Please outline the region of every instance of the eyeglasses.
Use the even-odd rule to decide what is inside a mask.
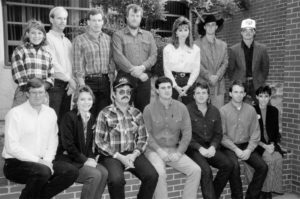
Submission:
[[[126,95],[124,94],[131,95],[132,91],[131,90],[127,90],[121,89],[123,90],[119,90],[118,93],[121,95]]]
[[[39,96],[41,96],[45,94],[45,91],[39,91],[37,92],[33,91],[29,91],[30,95]]]

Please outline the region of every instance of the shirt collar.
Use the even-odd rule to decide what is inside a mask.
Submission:
[[[253,49],[254,45],[254,40],[252,43],[250,47],[250,48],[246,45],[244,41],[242,39],[241,44],[243,49],[246,49],[244,48],[249,49]]]
[[[111,111],[116,113],[119,112],[123,113],[123,111],[117,106],[115,102],[113,102],[113,103],[109,109]],[[128,111],[131,115],[133,113],[134,107],[131,105],[129,105],[126,111],[127,113]]]
[[[233,108],[238,111],[241,111],[243,109],[244,103],[243,101],[239,110],[233,103],[231,99],[230,103]]]
[[[65,36],[65,34],[63,33],[59,33],[55,31],[53,31],[52,28],[49,32],[55,36],[61,38],[62,40]]]
[[[124,33],[127,34],[131,34],[131,33],[128,26],[126,26],[124,30]],[[138,28],[138,33],[143,34],[143,32],[141,28]]]
[[[29,102],[29,100],[28,100],[24,103],[25,105],[29,110],[38,114],[42,113],[44,109],[44,108],[45,104],[44,106],[42,103],[40,112],[37,112],[37,110],[33,108]]]
[[[160,100],[158,96],[157,96],[155,101],[157,105],[163,108],[163,109],[168,109],[173,105],[174,101],[172,98],[170,101],[170,103],[169,103],[167,108],[165,106]]]
[[[192,102],[192,107],[193,111],[197,112],[201,112],[202,113],[198,108],[198,107],[195,101]],[[208,113],[212,106],[212,104],[210,103],[207,104],[207,109],[206,113]]]
[[[100,33],[98,37],[95,37],[91,32],[89,29],[88,27],[86,32],[88,37],[93,40],[97,40],[99,38],[103,36],[103,32]]]
[[[211,44],[215,45],[216,43],[216,36],[213,40],[213,42],[211,42],[207,39],[206,35],[203,39],[205,39],[203,40],[209,44]]]
[[[85,118],[86,116],[86,121],[88,121],[90,119],[91,115],[90,111],[89,113],[88,111],[86,115]],[[77,108],[76,112],[77,110],[77,116],[80,116],[82,119],[84,117]]]

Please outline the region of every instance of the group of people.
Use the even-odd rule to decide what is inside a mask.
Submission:
[[[68,13],[64,7],[52,8],[49,15],[51,29],[47,34],[41,21],[31,20],[24,32],[21,45],[16,48],[12,56],[12,73],[14,81],[18,84],[14,99],[13,107],[5,117],[5,143],[2,155],[5,159],[4,172],[6,178],[18,183],[26,184],[20,195],[22,199],[49,199],[76,182],[83,184],[81,195],[82,199],[100,199],[107,183],[110,198],[115,199],[125,198],[125,170],[134,174],[141,182],[137,198],[142,199],[168,199],[166,164],[187,175],[182,196],[185,199],[196,199],[200,184],[204,199],[216,199],[220,197],[226,184],[230,183],[231,199],[243,199],[243,192],[240,174],[240,161],[246,162],[254,171],[249,173],[250,182],[246,194],[246,199],[271,198],[274,191],[281,192],[282,151],[279,144],[280,136],[278,125],[278,110],[270,105],[271,89],[264,85],[269,71],[269,61],[266,47],[254,40],[256,28],[255,20],[249,19],[243,20],[241,26],[242,41],[227,50],[227,44],[216,38],[216,33],[221,30],[224,20],[209,14],[204,20],[197,20],[196,28],[201,36],[193,43],[191,36],[191,23],[186,17],[179,17],[173,24],[171,43],[163,49],[163,67],[165,75],[156,79],[154,89],[157,96],[150,102],[151,90],[150,69],[156,63],[157,49],[152,33],[139,28],[144,11],[139,5],[129,4],[126,9],[127,26],[110,37],[102,31],[104,16],[101,10],[93,9],[88,12],[86,32],[76,37],[72,43],[64,35]],[[226,71],[232,81],[229,91],[230,101],[224,105],[225,83],[224,75]],[[219,169],[214,179],[211,166]]]

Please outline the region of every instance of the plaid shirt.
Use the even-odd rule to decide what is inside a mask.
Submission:
[[[101,111],[97,119],[96,131],[95,136],[95,142],[98,148],[99,152],[105,155],[109,155],[113,156],[117,152],[131,152],[137,149],[141,152],[145,150],[147,143],[148,135],[145,127],[143,118],[141,112],[137,109],[131,106],[130,106],[125,114],[114,104],[112,104]]]
[[[40,78],[43,80],[49,82],[53,86],[53,78],[54,72],[51,55],[46,50],[42,45],[37,52],[31,43],[25,43],[25,44],[18,46],[14,51],[12,55],[12,76],[15,82],[20,86],[26,85],[29,80],[33,78]]]
[[[93,37],[87,30],[87,32],[76,37],[73,42],[73,64],[75,76],[78,78],[84,78],[85,75],[90,74],[106,74],[110,73],[113,74],[115,70],[114,61],[113,63],[111,48],[111,37],[106,34],[102,32],[98,38]]]

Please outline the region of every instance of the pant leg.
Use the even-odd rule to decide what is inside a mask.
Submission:
[[[199,151],[194,149],[188,148],[187,152],[186,153],[192,160],[200,166],[201,170],[201,179],[200,183],[201,185],[202,195],[204,199],[216,199],[216,196],[213,183],[213,177],[211,169],[209,164],[205,157],[202,156]]]
[[[222,150],[226,157],[230,160],[233,165],[233,169],[230,175],[229,179],[231,191],[231,195],[232,199],[243,199],[243,194],[242,183],[240,175],[240,165],[238,161],[238,159],[234,152],[228,149],[224,149]]]
[[[56,113],[58,118],[58,122],[59,122],[64,114],[65,113],[69,110],[70,110],[70,101],[71,97],[69,96],[67,96],[66,86],[69,84],[67,82],[63,82],[59,80],[55,80],[54,82],[54,86],[53,87],[49,89],[48,94],[49,92],[49,106],[54,109]],[[65,108],[68,106],[68,109]],[[69,99],[67,98],[69,97]]]
[[[255,172],[254,172],[252,180],[249,185],[248,188],[246,195],[246,199],[255,199],[259,197],[263,184],[267,175],[268,170],[268,166],[267,165],[259,154],[255,151],[253,151],[250,156],[249,159],[244,162],[248,163],[253,169],[254,167]]]
[[[211,101],[211,103],[219,109],[224,105],[224,94],[218,94],[218,90],[215,86],[214,91],[214,93],[210,95]]]
[[[108,180],[107,185],[108,183],[108,189],[110,196],[111,199],[125,199],[125,192],[124,188],[126,183],[124,176],[124,167],[122,163],[118,160],[111,157],[101,157],[100,155],[99,163],[100,163],[107,169],[108,173]]]
[[[196,199],[197,197],[197,191],[200,183],[201,175],[201,168],[192,160],[187,156],[184,153],[179,160],[174,162],[169,162],[165,163],[167,164],[179,171],[185,174],[186,174],[186,180],[183,192],[183,199]]]
[[[96,99],[97,103],[95,103],[96,109],[96,115],[94,116],[98,117],[97,116],[102,109],[111,104],[110,93],[110,82],[108,77],[106,76],[104,76],[99,79],[99,91],[96,97]]]
[[[24,188],[21,192],[20,199],[41,199],[40,194],[43,188],[46,184],[51,176],[51,170],[46,166],[38,163],[21,161],[16,159],[6,159],[5,162],[3,170],[6,178],[14,182],[18,183],[25,184]]]
[[[141,184],[139,192],[137,196],[137,199],[152,199],[157,184],[158,178],[158,174],[153,166],[148,160],[145,156],[144,154],[139,155],[134,162],[134,164],[135,168],[128,170],[131,172],[141,180]]]
[[[66,189],[74,183],[78,176],[78,170],[76,167],[69,163],[64,161],[54,161],[53,164],[53,168],[54,172],[48,182],[44,187],[41,192],[40,198],[47,199],[49,199]]]
[[[82,183],[83,185],[81,193],[81,199],[100,199],[104,190],[105,187],[108,174],[106,168],[99,164],[98,164],[96,168],[91,167],[87,166],[84,166],[79,169],[79,175],[76,181],[77,182]]]
[[[142,113],[146,105],[148,105],[150,103],[151,91],[151,84],[150,77],[147,81],[143,82],[139,80],[138,79],[137,86],[134,92],[134,103],[135,107],[139,109]]]
[[[157,153],[149,149],[147,149],[145,153],[145,155],[147,158],[149,160],[156,170],[158,174],[158,180],[154,194],[154,199],[168,198],[167,184],[166,179],[167,181],[167,177],[165,165],[164,161],[161,159]]]
[[[218,169],[218,171],[215,177],[213,182],[216,198],[220,198],[221,195],[225,187],[234,168],[234,164],[226,157],[224,153],[217,149],[214,157],[210,158],[207,159],[208,163],[214,167]]]

